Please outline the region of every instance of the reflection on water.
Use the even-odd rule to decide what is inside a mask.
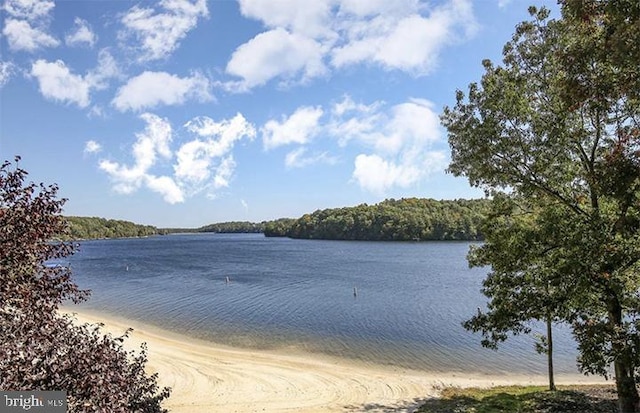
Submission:
[[[192,234],[136,239],[87,241],[82,243],[80,252],[70,259],[80,287],[94,290],[91,299],[83,307],[149,323],[193,336],[225,344],[254,347],[290,347],[376,362],[437,371],[520,372],[544,374],[546,367],[545,357],[534,352],[532,337],[511,338],[496,352],[480,348],[479,337],[464,330],[460,324],[486,302],[479,292],[486,270],[468,268],[465,258],[471,243],[461,242],[394,243],[292,240],[279,238],[266,238],[259,234]],[[555,338],[556,368],[559,373],[575,373],[575,345],[567,329],[557,328]]]

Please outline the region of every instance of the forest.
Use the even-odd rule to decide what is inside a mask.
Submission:
[[[305,239],[399,241],[448,240],[482,240],[483,236],[480,230],[481,222],[488,212],[489,200],[441,200],[414,198],[404,198],[399,200],[389,199],[373,205],[363,204],[353,207],[348,207],[318,210],[297,218],[284,218],[256,223],[245,221],[235,221],[216,223],[196,228],[158,228],[154,226],[136,224],[132,222],[94,217],[66,217],[70,227],[70,239],[87,239],[139,237],[180,232],[201,233],[207,232],[224,233],[263,233],[268,237],[285,237]]]
[[[74,240],[85,239],[119,238],[134,237],[142,237],[160,234],[165,232],[153,226],[136,224],[129,221],[100,218],[98,217],[87,217],[67,216],[66,219],[70,228],[69,238]]]
[[[204,232],[227,233],[262,233],[264,230],[265,222],[257,223],[250,222],[246,221],[232,221],[226,222],[216,223],[204,226],[196,229],[192,232]]]
[[[404,198],[399,200],[389,199],[374,205],[363,204],[353,207],[336,208],[319,210],[296,219],[281,219],[265,223],[264,234],[269,237],[285,237],[309,239],[349,240],[395,241],[456,240],[483,240],[480,228],[484,217],[488,214],[489,201],[481,199],[471,200],[460,199],[456,200],[441,200],[414,198]]]

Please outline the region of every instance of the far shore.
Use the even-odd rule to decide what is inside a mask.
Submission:
[[[75,314],[79,322],[104,323],[104,331],[120,336],[131,326],[135,330],[125,342],[126,349],[139,349],[141,343],[146,342],[148,346],[148,371],[159,373],[159,385],[172,387],[172,395],[163,405],[172,413],[287,412],[385,412],[389,411],[412,412],[427,398],[437,396],[439,389],[445,386],[474,387],[487,387],[501,385],[545,385],[547,376],[533,375],[486,375],[475,373],[436,373],[372,364],[346,359],[306,353],[285,348],[277,350],[257,350],[234,348],[182,336],[176,333],[141,323],[69,307],[62,311]],[[576,375],[560,375],[555,382],[559,384],[581,384],[604,383],[598,378]]]

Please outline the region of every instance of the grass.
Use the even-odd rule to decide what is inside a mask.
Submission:
[[[510,386],[506,387],[496,387],[485,389],[448,387],[443,389],[439,398],[429,400],[416,412],[421,413],[584,413],[616,413],[617,409],[614,391],[611,386],[560,386],[559,390],[551,392],[540,386]]]

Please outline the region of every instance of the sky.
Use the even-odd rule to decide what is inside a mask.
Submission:
[[[187,0],[136,1],[118,0],[2,0],[0,44],[0,161],[21,156],[20,166],[29,172],[29,180],[60,186],[59,196],[67,199],[63,214],[121,219],[163,227],[195,227],[222,221],[258,221],[298,216],[319,209],[378,203],[387,198],[420,197],[439,199],[482,198],[483,192],[446,172],[450,157],[446,131],[438,119],[445,106],[454,106],[456,89],[464,90],[483,75],[482,59],[500,62],[503,45],[510,39],[518,22],[528,19],[528,5],[544,5],[558,13],[554,1],[498,0]]]

